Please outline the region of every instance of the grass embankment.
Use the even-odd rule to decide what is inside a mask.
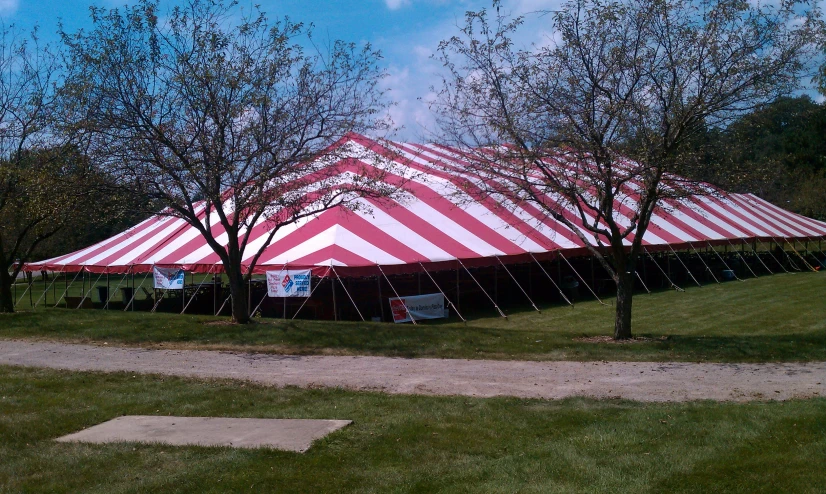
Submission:
[[[543,308],[542,314],[528,309],[512,312],[507,320],[485,313],[473,315],[466,325],[458,322],[427,322],[417,326],[354,322],[268,320],[246,327],[222,324],[214,317],[170,314],[92,310],[41,309],[0,316],[0,338],[43,338],[85,342],[105,342],[131,345],[259,351],[298,354],[359,354],[416,357],[552,360],[720,361],[725,362],[791,361],[826,360],[826,273],[777,274],[779,275],[686,289],[685,293],[669,291],[638,295],[634,299],[634,333],[649,340],[627,344],[596,344],[579,338],[612,334],[614,310],[592,301],[578,303],[575,307],[559,306]]]
[[[0,366],[0,492],[264,492],[594,492],[818,492],[826,483],[826,399],[738,404],[702,402],[675,404],[645,404],[613,400],[570,399],[562,401],[405,396],[326,390],[275,389],[220,381],[208,382],[127,374],[63,373]],[[305,454],[273,451],[129,444],[91,445],[55,443],[52,439],[125,414],[283,418],[353,419],[354,424],[319,441]]]

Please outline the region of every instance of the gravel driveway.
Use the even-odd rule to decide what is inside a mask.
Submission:
[[[136,348],[6,340],[0,340],[0,364],[83,371],[122,371],[201,378],[223,378],[243,380],[274,386],[329,387],[407,394],[462,395],[483,397],[502,396],[555,399],[573,396],[604,398],[614,397],[643,401],[681,401],[706,399],[722,401],[777,400],[826,396],[826,362],[767,364],[741,364],[626,362],[539,362],[439,359],[410,359],[381,357],[301,356],[186,350],[151,350]]]

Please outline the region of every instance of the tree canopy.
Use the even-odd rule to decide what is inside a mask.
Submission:
[[[651,215],[668,201],[702,192],[695,182],[682,180],[674,173],[693,167],[699,158],[695,140],[709,127],[722,127],[753,108],[794,90],[805,71],[806,56],[811,53],[819,12],[792,1],[765,6],[720,0],[572,0],[551,15],[555,37],[542,44],[519,49],[512,40],[525,20],[498,13],[492,20],[487,11],[469,12],[460,34],[441,43],[439,54],[448,74],[435,106],[446,142],[477,149],[467,166],[479,176],[479,186],[508,197],[513,205],[529,202],[571,229],[611,275],[617,286],[615,338],[631,337],[631,293],[636,265]]]
[[[63,35],[70,60],[67,92],[74,104],[70,110],[78,129],[86,133],[90,154],[114,171],[121,182],[166,205],[163,213],[183,218],[201,233],[221,261],[229,279],[234,320],[249,322],[245,283],[264,249],[281,227],[334,206],[355,207],[358,196],[391,194],[376,167],[368,166],[344,174],[336,165],[343,150],[334,145],[350,132],[379,132],[388,126],[383,119],[384,99],[378,84],[383,76],[379,53],[369,47],[335,40],[324,47],[316,45],[310,28],[287,19],[271,20],[255,6],[251,12],[243,12],[236,3],[217,0],[190,0],[162,16],[157,2],[146,0],[120,10],[92,9],[93,30]],[[252,247],[248,241],[255,225],[266,225],[270,234]]]

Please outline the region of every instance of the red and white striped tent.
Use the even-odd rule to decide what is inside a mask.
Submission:
[[[377,265],[389,273],[413,272],[423,269],[455,268],[457,260],[475,266],[531,261],[531,255],[538,257],[557,251],[578,255],[585,253],[583,242],[568,228],[529,204],[503,207],[491,195],[472,202],[457,196],[457,184],[465,182],[462,152],[436,144],[416,144],[374,140],[353,134],[346,139],[347,145],[358,147],[358,156],[373,153],[397,165],[386,180],[400,180],[407,170],[409,181],[405,186],[411,197],[401,201],[362,199],[369,207],[355,212],[340,206],[281,228],[260,258],[255,270],[313,268],[316,275],[325,275],[332,264],[340,276],[377,275]],[[826,223],[789,212],[750,194],[716,194],[692,197],[679,204],[672,201],[656,211],[643,241],[649,250],[685,249],[695,246],[739,244],[745,241],[795,242],[826,239]],[[73,253],[26,265],[26,270],[109,273],[148,272],[153,266],[182,268],[191,272],[220,272],[220,261],[196,229],[180,219],[156,215],[113,237]],[[265,240],[270,225],[264,220],[255,225],[246,252],[248,262]],[[627,210],[628,196],[616,208],[620,215]],[[212,231],[220,236],[219,224]]]

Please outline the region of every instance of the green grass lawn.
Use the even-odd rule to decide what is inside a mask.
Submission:
[[[684,292],[666,291],[634,296],[634,334],[651,339],[623,345],[578,341],[582,337],[612,334],[614,309],[594,302],[580,302],[574,307],[561,306],[545,307],[541,313],[526,309],[511,312],[507,321],[488,312],[473,313],[469,322],[428,322],[417,326],[382,323],[266,320],[250,326],[222,324],[214,317],[170,314],[92,310],[43,309],[0,315],[0,338],[43,338],[85,342],[103,342],[150,346],[249,350],[297,354],[357,354],[420,357],[549,360],[711,361],[736,362],[826,360],[826,272],[783,274],[688,289]]]
[[[330,390],[277,389],[222,381],[201,381],[126,374],[71,373],[0,366],[0,492],[544,492],[821,492],[826,484],[826,399],[785,402],[646,404],[615,400],[572,399],[557,401],[493,398],[398,396]],[[138,444],[91,445],[55,443],[52,439],[125,414],[294,418],[353,419],[354,424],[319,441],[305,454],[260,450],[142,445]]]

